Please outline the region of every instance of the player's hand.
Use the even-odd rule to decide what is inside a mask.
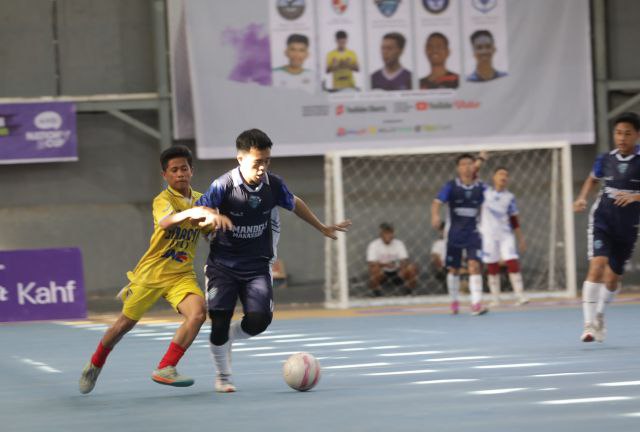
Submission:
[[[519,241],[519,251],[520,253],[524,253],[526,251],[527,247],[527,246],[526,242],[524,238],[521,238]]]
[[[439,230],[441,225],[441,221],[440,217],[435,217],[437,218],[432,218],[431,223],[432,227],[436,230]]]
[[[336,232],[347,232],[352,223],[349,219],[341,222],[334,225],[327,226],[326,225],[322,231],[325,236],[330,238],[336,241],[337,237]]]
[[[573,204],[573,208],[575,212],[580,212],[585,210],[587,206],[587,200],[583,198],[579,198],[575,200]]]
[[[615,196],[614,205],[622,207],[625,207],[630,204],[634,202],[640,201],[640,194],[636,193],[628,192],[618,192]]]
[[[216,230],[229,231],[233,230],[233,224],[231,220],[227,216],[219,214],[214,214],[212,223],[208,223],[200,226],[203,227],[210,225]]]

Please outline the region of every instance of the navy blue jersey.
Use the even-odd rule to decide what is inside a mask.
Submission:
[[[478,224],[481,206],[484,200],[484,195],[485,185],[481,182],[476,182],[467,186],[462,183],[459,178],[457,178],[446,183],[438,193],[437,198],[440,202],[448,204],[449,210],[446,229],[448,242],[452,244],[458,244],[465,247],[467,238],[478,236]]]
[[[204,195],[197,201],[197,205],[205,206],[219,209],[220,213],[230,218],[234,226],[232,231],[218,231],[211,241],[208,262],[209,266],[216,263],[232,268],[253,269],[265,267],[274,255],[271,213],[275,206],[279,206],[288,210],[293,210],[295,205],[294,196],[287,188],[282,179],[274,174],[268,173],[260,184],[254,188],[244,182],[239,169],[235,168],[215,180]]]
[[[592,176],[603,183],[599,196],[592,208],[591,225],[619,238],[625,238],[635,241],[640,215],[640,203],[635,202],[623,207],[614,205],[615,195],[619,192],[625,192],[640,193],[640,152],[637,147],[635,153],[625,157],[616,150],[598,156],[593,167]]]

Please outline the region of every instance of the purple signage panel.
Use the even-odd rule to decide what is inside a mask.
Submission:
[[[81,251],[77,248],[61,248],[55,249],[0,251],[0,322],[82,318],[86,318],[86,308]]]
[[[62,161],[74,161],[78,159],[77,148],[76,113],[75,104],[70,102],[47,102],[38,103],[0,104],[0,164],[9,164]]]

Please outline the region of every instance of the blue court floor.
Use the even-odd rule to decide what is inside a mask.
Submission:
[[[502,311],[479,317],[438,315],[370,316],[351,318],[296,319],[275,321],[268,333],[234,346],[233,365],[237,394],[216,394],[213,390],[213,369],[208,348],[208,323],[179,366],[180,371],[197,379],[193,388],[173,388],[151,382],[150,374],[167,347],[177,323],[155,323],[139,326],[119,344],[111,355],[93,393],[81,396],[77,389],[78,377],[106,326],[98,323],[45,323],[0,325],[0,373],[0,431],[5,432],[169,431],[174,432],[199,431],[532,431],[640,431],[640,305],[613,305],[608,311],[609,336],[604,344],[581,344],[581,311],[577,307]],[[282,363],[290,353],[307,351],[319,358],[324,372],[317,388],[303,394],[287,387],[281,376]]]

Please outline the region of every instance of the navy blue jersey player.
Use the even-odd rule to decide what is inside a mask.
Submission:
[[[458,157],[456,161],[457,178],[446,183],[432,203],[431,210],[431,220],[433,228],[437,229],[441,226],[440,209],[445,202],[449,208],[445,231],[447,245],[446,250],[447,286],[451,299],[451,309],[453,314],[457,314],[459,310],[459,303],[458,299],[463,252],[466,252],[466,257],[468,261],[469,281],[471,296],[471,310],[473,315],[480,315],[486,313],[487,309],[482,306],[482,287],[481,264],[482,243],[478,226],[480,211],[484,198],[484,184],[475,179],[478,166],[473,156],[469,154],[463,154]]]
[[[591,173],[584,183],[574,206],[574,211],[582,211],[586,209],[588,195],[598,182],[602,182],[602,187],[590,213],[588,234],[589,270],[582,287],[584,320],[585,324],[581,340],[585,342],[597,341],[602,342],[605,336],[604,311],[606,305],[612,301],[618,291],[625,264],[631,257],[637,236],[640,219],[640,150],[636,145],[640,135],[640,117],[634,113],[623,113],[614,122],[613,138],[616,149],[597,157]]]
[[[349,221],[327,226],[320,221],[302,200],[290,192],[282,179],[268,171],[271,158],[272,140],[259,129],[251,129],[240,134],[236,140],[238,167],[216,179],[197,204],[216,209],[231,220],[233,229],[219,230],[212,239],[206,268],[208,309],[212,321],[210,341],[210,347],[217,371],[215,387],[217,392],[234,392],[235,388],[231,380],[230,354],[233,341],[261,334],[271,322],[273,310],[272,278],[270,265],[275,252],[272,212],[277,206],[291,211],[329,238],[336,239],[336,231],[346,231],[350,225]],[[243,319],[230,324],[238,298],[243,306]]]

